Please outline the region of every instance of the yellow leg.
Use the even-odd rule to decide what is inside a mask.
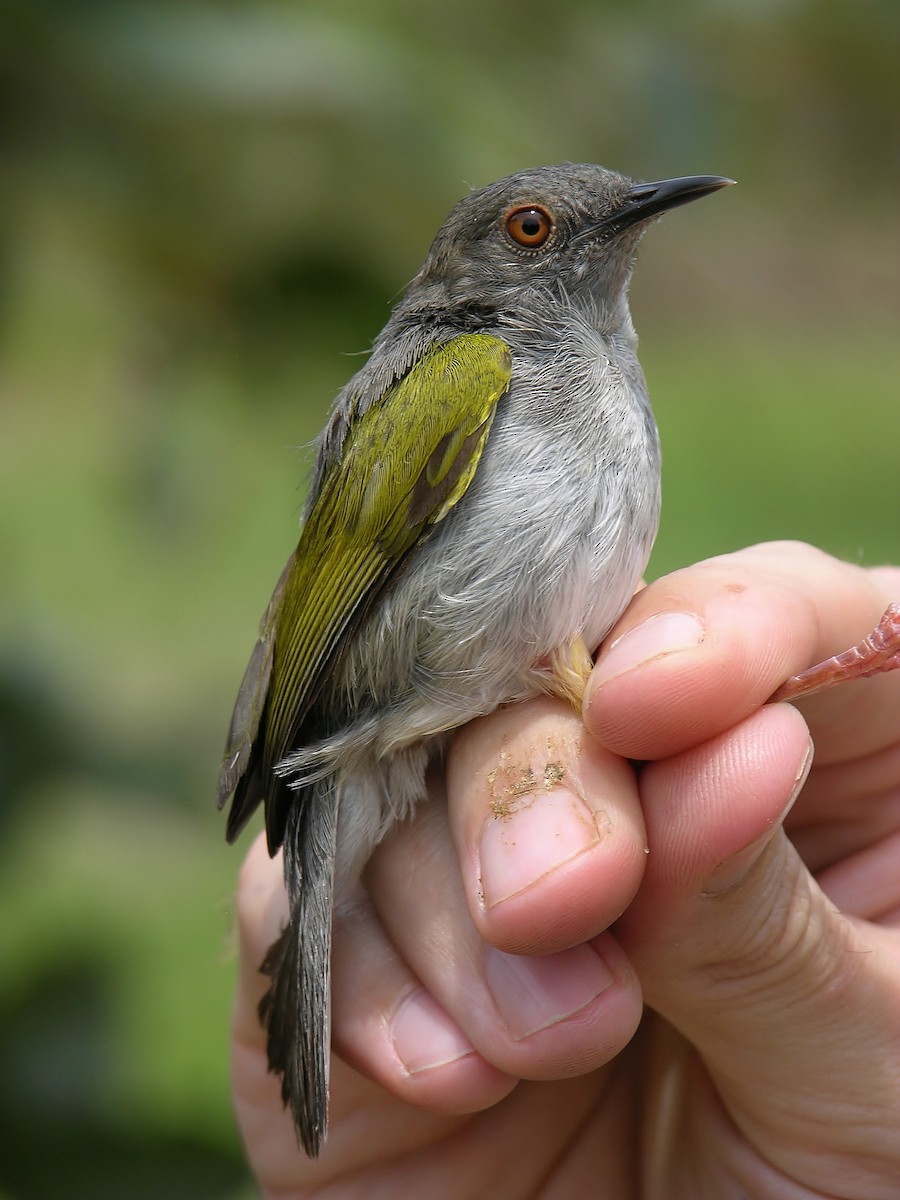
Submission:
[[[572,705],[579,717],[582,711],[584,693],[587,681],[593,667],[593,660],[582,638],[578,636],[569,644],[558,648],[550,655],[550,674],[547,682],[548,690]]]

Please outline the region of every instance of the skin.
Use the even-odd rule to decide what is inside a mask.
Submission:
[[[250,1159],[265,1197],[557,1198],[590,1195],[626,1200],[735,1200],[739,1198],[883,1200],[897,1195],[900,1159],[900,672],[842,686],[794,705],[764,703],[786,677],[858,640],[900,594],[900,568],[861,570],[806,546],[782,543],[757,547],[678,571],[640,591],[602,649],[585,697],[584,722],[554,699],[502,710],[459,731],[429,803],[379,847],[355,896],[335,913],[331,1133],[318,1162],[300,1154],[274,1078],[266,1073],[264,1038],[254,1011],[266,985],[256,968],[287,913],[280,865],[257,839],[244,863],[238,890],[241,962],[233,1025],[235,1105]]]

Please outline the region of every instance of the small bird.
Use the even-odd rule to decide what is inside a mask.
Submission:
[[[272,982],[260,1006],[271,1071],[279,1074],[301,1147],[317,1156],[327,1131],[331,925],[334,895],[354,883],[377,843],[424,798],[426,768],[441,755],[453,729],[504,704],[547,693],[562,697],[579,710],[594,650],[627,606],[649,558],[660,510],[660,449],[626,297],[637,245],[652,218],[734,182],[705,174],[642,184],[595,164],[566,164],[522,171],[469,194],[453,208],[362,368],[338,395],[322,437],[298,543],[276,587],[238,694],[218,783],[218,807],[231,798],[226,837],[232,842],[262,801],[269,853],[283,849],[290,920],[261,966]]]

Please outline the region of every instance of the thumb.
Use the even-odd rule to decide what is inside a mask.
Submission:
[[[790,1177],[830,1194],[843,1195],[848,1172],[858,1172],[875,1157],[876,1134],[883,1124],[889,1080],[883,1047],[896,1035],[886,987],[860,986],[860,974],[884,958],[869,941],[880,933],[837,912],[817,886],[780,826],[802,785],[813,754],[803,719],[790,706],[773,704],[704,745],[645,767],[640,783],[649,843],[648,869],[637,897],[616,928],[643,985],[646,1001],[694,1046],[733,1122],[747,1140]],[[860,1062],[871,1063],[871,1072],[849,1069]]]

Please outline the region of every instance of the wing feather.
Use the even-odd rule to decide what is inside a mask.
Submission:
[[[337,656],[343,639],[362,617],[403,560],[453,508],[471,483],[487,440],[496,405],[510,385],[511,365],[508,348],[500,339],[486,334],[463,334],[427,351],[408,373],[355,419],[345,438],[341,456],[325,476],[263,622],[257,644],[239,693],[219,780],[219,807],[234,792],[227,828],[233,839],[261,799],[265,800],[270,851],[280,845],[289,795],[272,770],[295,745],[320,687]]]

